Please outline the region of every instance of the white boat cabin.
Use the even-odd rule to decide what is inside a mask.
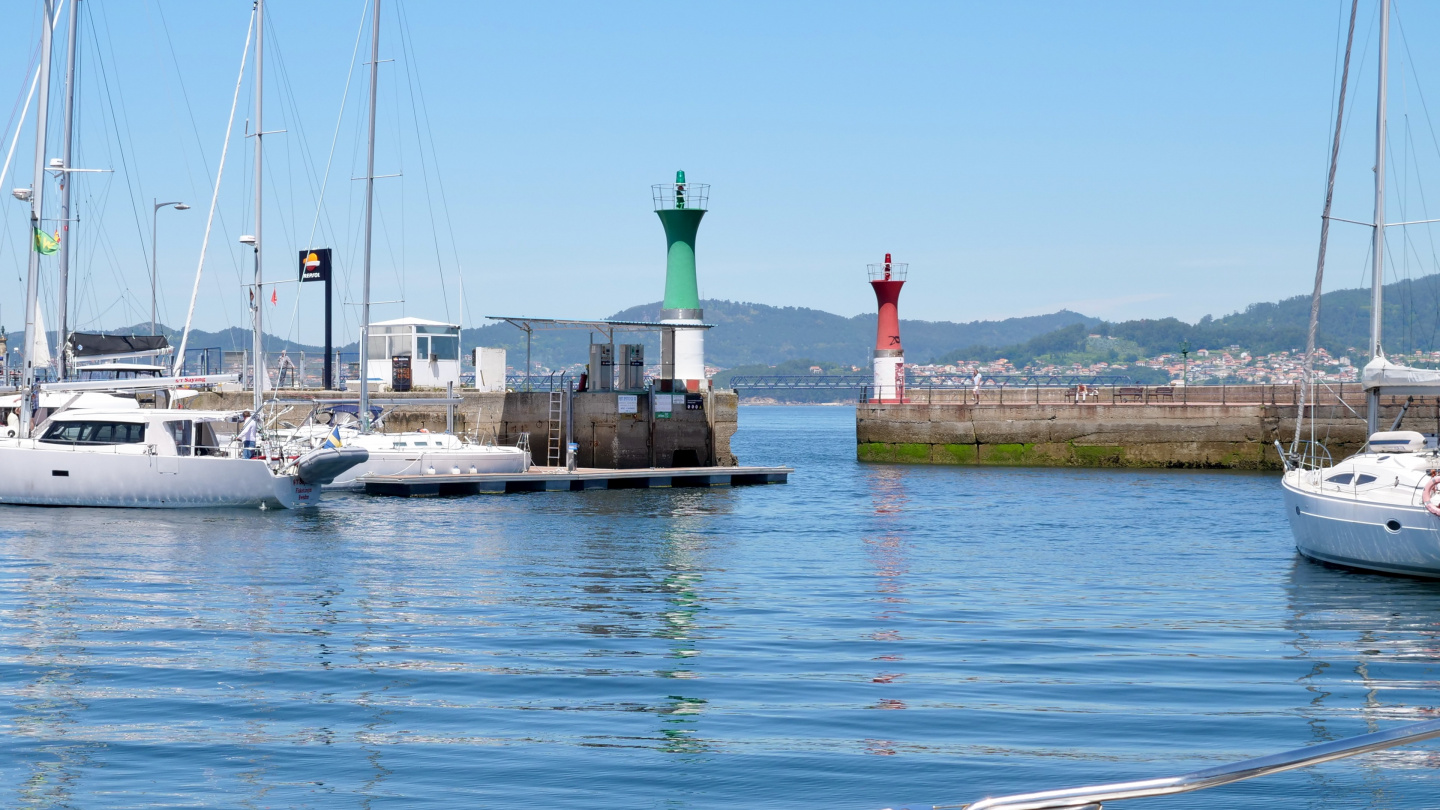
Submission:
[[[185,457],[195,456],[238,457],[241,450],[237,437],[245,418],[238,412],[167,409],[138,409],[134,410],[95,410],[62,412],[41,425],[35,436],[39,445],[53,449],[100,450],[108,449],[112,452]]]
[[[447,383],[453,383],[456,389],[460,389],[460,367],[461,363],[460,326],[416,318],[403,318],[371,324],[369,328],[368,347],[368,372],[371,384],[386,388],[403,390],[403,374],[397,378],[397,357],[409,361],[410,389],[434,388],[444,389]]]

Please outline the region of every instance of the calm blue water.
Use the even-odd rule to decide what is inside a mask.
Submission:
[[[1274,476],[1161,472],[927,468],[856,464],[850,408],[744,408],[735,447],[743,463],[790,463],[799,469],[789,485],[728,490],[625,491],[405,500],[335,497],[315,513],[93,511],[0,507],[0,807],[234,807],[877,808],[895,801],[963,802],[988,793],[1165,774],[1418,720],[1440,703],[1440,585],[1325,570],[1295,557]],[[1440,746],[1410,748],[1190,796],[1118,805],[1139,808],[1431,808],[1440,805]]]

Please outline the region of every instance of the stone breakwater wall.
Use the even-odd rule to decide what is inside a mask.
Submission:
[[[861,404],[856,411],[857,456],[861,461],[969,465],[1188,468],[1271,470],[1282,467],[1274,442],[1289,445],[1295,434],[1297,407],[1292,404],[1153,403],[1019,404]],[[1344,405],[1332,397],[1328,403],[1307,408],[1306,439],[1313,435],[1337,460],[1358,449],[1365,441],[1364,403],[1359,397],[1347,397]],[[1400,428],[1434,433],[1440,425],[1440,405],[1429,401],[1411,406]],[[1404,400],[1388,399],[1382,407],[1381,426],[1388,429]]]

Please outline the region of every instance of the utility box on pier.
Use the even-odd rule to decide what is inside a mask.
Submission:
[[[642,391],[645,387],[645,360],[643,344],[620,344],[617,348],[618,359],[616,389],[623,391]]]
[[[474,352],[475,376],[475,390],[482,392],[503,392],[506,388],[506,352],[505,348],[485,347],[475,347]]]
[[[589,378],[588,389],[592,391],[614,391],[615,376],[614,357],[614,344],[606,344],[591,344],[590,349]]]

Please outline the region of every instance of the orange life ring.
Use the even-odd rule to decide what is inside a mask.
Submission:
[[[1440,476],[1432,475],[1422,494],[1422,502],[1426,509],[1433,515],[1440,516],[1440,505],[1435,504],[1432,499],[1440,485]]]

